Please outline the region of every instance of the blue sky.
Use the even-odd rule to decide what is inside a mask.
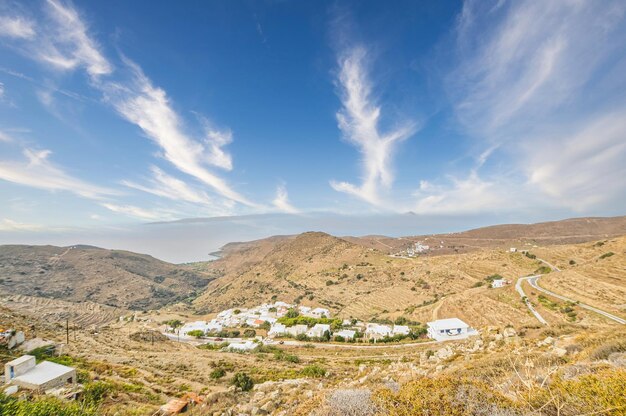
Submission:
[[[626,4],[622,1],[474,1],[404,2],[198,1],[176,2],[128,1],[87,2],[52,0],[19,2],[0,0],[0,232],[18,233],[105,227],[184,218],[276,213],[302,214],[320,212],[341,214],[386,215],[410,212],[425,216],[447,216],[525,221],[571,216],[624,214],[626,196]]]

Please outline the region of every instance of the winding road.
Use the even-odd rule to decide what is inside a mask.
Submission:
[[[599,309],[594,307],[552,292],[539,286],[538,281],[542,274],[528,276],[519,278],[516,283],[516,289],[533,315],[544,325],[548,325],[548,323],[538,312],[531,303],[522,288],[522,281],[527,280],[532,287],[537,290],[544,293],[561,300],[573,303],[580,307],[591,311],[601,315],[622,325],[626,325],[626,319],[624,319]],[[562,272],[559,268],[544,260],[537,258],[537,260],[547,265],[555,272]]]

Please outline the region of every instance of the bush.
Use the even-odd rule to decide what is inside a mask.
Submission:
[[[575,265],[576,263],[576,261],[572,259],[572,260],[569,261],[569,265]]]
[[[392,416],[417,415],[444,416],[453,415],[488,415],[499,414],[506,409],[512,409],[516,406],[511,400],[495,392],[487,385],[479,382],[450,377],[441,377],[437,378],[423,378],[404,384],[396,394],[387,388],[374,393],[373,399],[382,409],[381,413]]]
[[[243,391],[249,391],[253,388],[254,384],[253,380],[245,373],[241,372],[237,372],[239,373],[236,373],[234,377],[233,376],[232,384]]]
[[[612,256],[615,254],[612,252],[608,252],[604,254],[599,257],[599,259],[604,259]]]
[[[553,415],[623,415],[626,408],[626,395],[617,392],[626,390],[626,371],[622,369],[604,369],[594,374],[586,374],[567,380],[557,377],[550,382],[549,389],[533,389],[528,391],[526,401],[535,409],[541,409],[541,414],[552,416]]]
[[[197,338],[200,338],[204,336],[206,334],[201,330],[192,330],[188,332],[187,333],[188,336],[193,336]]]
[[[225,376],[226,373],[224,369],[222,368],[217,368],[212,371],[211,370],[210,377],[212,379],[219,379]]]
[[[316,378],[320,378],[325,376],[326,374],[326,370],[322,367],[316,364],[312,364],[305,367],[301,370],[301,374],[306,377]]]
[[[252,329],[246,329],[243,334],[244,337],[248,338],[252,338],[256,336],[256,331]]]
[[[617,340],[619,341],[614,341],[596,348],[590,355],[591,358],[595,360],[604,360],[608,358],[611,354],[616,353],[626,352],[626,341]]]
[[[292,308],[288,310],[285,316],[287,318],[295,318],[299,316],[299,312],[296,309]]]

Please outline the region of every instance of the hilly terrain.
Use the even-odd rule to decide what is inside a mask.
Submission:
[[[460,232],[402,237],[397,238],[382,236],[348,237],[344,238],[355,243],[380,250],[386,253],[394,253],[403,250],[417,242],[429,245],[430,249],[427,255],[450,254],[472,251],[481,248],[505,248],[513,247],[524,248],[528,246],[539,245],[572,244],[612,237],[626,235],[626,215],[617,217],[594,217],[576,218],[531,224],[505,224],[489,226]]]
[[[435,251],[410,257],[369,246],[366,241],[314,232],[225,245],[216,261],[177,266],[144,255],[82,246],[71,247],[0,246],[0,327],[23,330],[33,346],[55,343],[57,352],[36,351],[45,358],[76,367],[87,398],[97,391],[96,407],[63,414],[100,415],[155,415],[167,401],[197,393],[205,400],[187,411],[191,415],[315,415],[319,416],[438,415],[515,416],[624,415],[626,400],[618,393],[626,387],[626,325],[583,307],[584,303],[626,319],[626,235],[605,228],[607,222],[594,220],[582,226],[575,220],[577,237],[564,226],[560,236],[541,238],[546,226],[500,226],[467,232],[474,238],[470,248]],[[185,323],[213,318],[219,310],[241,306],[254,306],[274,300],[328,307],[336,317],[384,321],[402,319],[412,324],[457,316],[478,331],[478,336],[459,341],[435,342],[425,337],[388,342],[362,343],[274,340],[247,352],[234,352],[223,346],[236,340],[231,333],[212,340],[180,336],[167,327],[178,321]],[[541,274],[540,287],[577,300],[571,303],[542,292],[520,277]],[[518,280],[529,302],[547,323],[540,323],[516,290]],[[0,346],[1,364],[22,354]],[[500,288],[490,288],[489,281],[500,276],[512,283]],[[234,385],[244,375],[250,379],[251,391]],[[87,400],[54,402],[70,410]],[[34,397],[29,403],[50,405],[46,398]],[[168,297],[154,297],[154,290],[170,290]],[[266,330],[254,327],[255,335],[265,337]],[[555,233],[563,224],[548,224]],[[9,401],[0,392],[0,407]],[[141,311],[126,310],[137,304]],[[89,301],[80,297],[93,292]],[[152,301],[156,308],[142,307]]]
[[[546,285],[565,285],[573,275],[567,294],[578,295],[576,288],[584,287],[585,293],[577,298],[600,302],[614,312],[623,313],[624,286],[624,238],[596,239],[619,234],[626,223],[625,217],[604,219],[578,219],[530,225],[502,225],[464,232],[458,239],[473,239],[471,247],[465,242],[465,251],[433,250],[427,254],[411,258],[391,255],[386,251],[370,247],[358,238],[340,238],[317,232],[304,233],[297,236],[284,236],[244,243],[233,243],[224,248],[221,259],[208,263],[198,263],[195,267],[218,276],[192,304],[198,313],[210,313],[236,306],[247,307],[276,300],[326,307],[343,318],[376,319],[392,319],[401,316],[411,320],[423,322],[448,316],[458,316],[480,325],[535,322],[512,285],[497,290],[489,289],[486,279],[497,274],[513,283],[518,277],[532,274],[542,267],[542,263],[519,252],[509,252],[512,246],[535,253],[548,261],[558,261],[565,272],[545,278]],[[616,256],[597,262],[599,255],[612,250]],[[598,317],[581,312],[578,318],[594,322]],[[568,263],[574,258],[578,259],[574,266]],[[561,260],[571,253],[572,259]],[[438,235],[431,239],[446,238]],[[557,314],[556,319],[565,319]]]
[[[88,246],[75,246],[69,247],[6,245],[0,247],[0,295],[21,295],[58,300],[68,302],[89,302],[113,307],[139,310],[159,308],[167,304],[188,298],[204,288],[211,278],[208,274],[161,261],[150,256],[117,250],[109,250]]]

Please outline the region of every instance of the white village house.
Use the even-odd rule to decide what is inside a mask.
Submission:
[[[321,338],[327,330],[330,334],[330,325],[326,324],[315,324],[312,328],[307,331],[307,336],[314,338]]]
[[[409,335],[410,331],[410,330],[409,326],[401,325],[394,325],[392,332],[393,335]]]
[[[288,332],[286,332],[287,327],[283,324],[279,323],[274,323],[268,332],[268,336],[270,336],[270,337],[283,335]]]
[[[478,335],[477,331],[461,320],[457,318],[449,318],[447,319],[442,319],[427,323],[427,332],[429,337],[438,341],[455,340],[464,339],[470,336]]]
[[[72,384],[76,383],[76,369],[48,361],[46,361],[36,364],[36,357],[29,355],[25,355],[5,364],[5,383],[23,388],[42,392],[51,389],[68,384]]]
[[[214,320],[210,322],[203,321],[199,321],[191,322],[187,323],[181,327],[179,333],[184,336],[188,334],[188,333],[192,331],[199,330],[206,334],[208,332],[218,332],[222,330],[223,326],[219,323]]]
[[[505,286],[509,284],[509,282],[505,279],[497,279],[492,281],[491,286],[493,288],[500,288]]]
[[[366,326],[365,335],[370,339],[380,339],[386,336],[392,336],[392,330],[391,326],[374,323],[367,323]]]
[[[340,331],[333,334],[336,336],[339,336],[347,340],[351,340],[354,339],[356,332],[357,331],[352,330],[344,329]]]
[[[291,327],[287,327],[285,331],[285,332],[293,337],[295,337],[302,334],[306,334],[308,330],[308,326],[304,324],[299,324]]]

